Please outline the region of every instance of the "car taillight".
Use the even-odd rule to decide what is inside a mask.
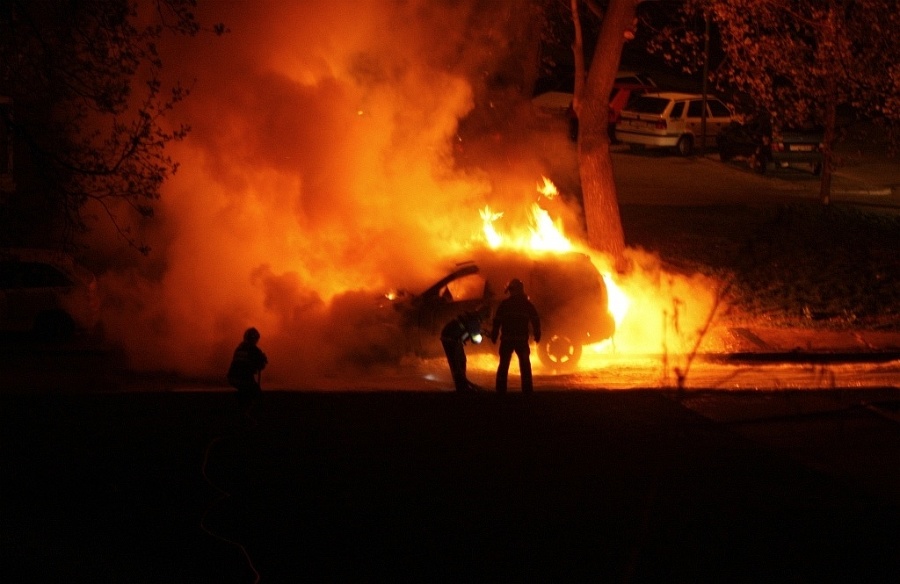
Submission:
[[[784,144],[780,142],[774,142],[772,145],[772,150],[775,151],[780,152],[784,151]]]
[[[654,128],[658,130],[666,130],[667,128],[667,122],[664,118],[659,120],[654,123]]]

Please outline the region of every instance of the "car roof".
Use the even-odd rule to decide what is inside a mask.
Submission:
[[[95,275],[75,260],[73,256],[60,250],[37,248],[0,248],[0,261],[27,262],[45,263],[52,265],[66,273],[71,277],[76,278],[84,283],[89,283],[95,280]]]
[[[675,100],[700,99],[704,98],[702,94],[687,93],[679,92],[651,92],[644,95],[648,97],[658,97]],[[711,94],[707,94],[707,99],[718,99],[718,97]]]
[[[582,270],[599,278],[599,274],[588,256],[581,252],[549,253],[533,255],[510,250],[481,249],[473,252],[469,260],[456,265],[454,270],[424,292],[434,293],[450,280],[469,274],[478,272],[487,279],[505,284],[508,279],[515,277],[525,280],[536,270],[564,271],[569,272]]]
[[[619,81],[626,78],[633,78],[638,80],[639,84],[644,85],[657,86],[654,80],[643,72],[628,70],[621,70],[616,73],[615,80]]]

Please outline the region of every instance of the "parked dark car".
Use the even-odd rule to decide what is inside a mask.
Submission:
[[[644,94],[658,91],[655,82],[650,78],[643,74],[628,72],[618,72],[609,98],[608,111],[608,133],[611,140],[615,143],[615,125],[619,120],[622,110],[635,98]],[[579,122],[573,108],[570,106],[567,113],[569,120],[569,136],[572,141],[577,141],[579,128]]]
[[[72,340],[78,333],[89,334],[95,333],[99,318],[99,298],[95,276],[68,255],[58,251],[35,249],[0,249],[0,334],[24,334],[40,341],[62,342]]]
[[[765,117],[758,117],[745,124],[735,122],[722,129],[717,136],[717,147],[721,160],[726,162],[738,157],[746,158],[751,168],[763,175],[770,168],[782,168],[797,164],[807,165],[815,176],[820,174],[823,160],[822,147],[824,136],[823,130],[816,128],[788,129],[779,130],[772,127]]]
[[[392,300],[392,306],[399,313],[405,352],[424,357],[435,357],[443,355],[439,337],[442,327],[454,317],[464,312],[482,309],[486,313],[492,314],[504,296],[504,289],[510,279],[518,278],[524,282],[526,293],[535,305],[541,318],[543,335],[536,351],[542,363],[555,371],[573,370],[581,357],[583,346],[604,340],[613,335],[615,324],[608,310],[607,290],[601,275],[587,256],[579,253],[549,254],[536,258],[510,252],[495,252],[487,250],[476,255],[472,261],[456,265],[449,273],[419,294],[401,293]],[[487,341],[466,350],[494,352],[498,349]],[[489,316],[484,327],[490,329]]]

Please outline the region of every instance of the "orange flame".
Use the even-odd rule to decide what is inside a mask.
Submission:
[[[502,217],[503,213],[495,213],[491,211],[489,206],[486,206],[479,212],[483,222],[483,229],[484,235],[490,247],[496,249],[502,245],[503,239],[501,235],[495,230],[493,222]]]
[[[552,181],[545,176],[542,176],[543,184],[541,185],[539,184],[537,188],[540,193],[549,199],[552,199],[559,194],[557,187],[552,183]]]
[[[616,324],[617,329],[623,322],[632,302],[622,288],[616,283],[611,274],[603,271],[602,276],[607,288],[608,304],[608,309]]]
[[[565,253],[578,249],[589,255],[603,278],[608,294],[608,309],[616,323],[617,327],[623,322],[631,304],[629,297],[613,278],[611,270],[590,251],[581,246],[575,244],[565,235],[561,220],[555,220],[537,202],[532,204],[529,224],[524,228],[515,229],[507,233],[499,233],[496,222],[505,215],[501,212],[494,212],[486,205],[480,212],[485,240],[492,249],[506,248],[529,253]],[[559,195],[557,187],[546,177],[542,177],[542,183],[537,184],[537,189],[541,196],[551,199]]]
[[[493,212],[487,205],[479,212],[483,222],[483,234],[489,246],[494,249],[502,248],[513,249],[526,252],[554,252],[561,253],[571,251],[574,247],[572,243],[564,233],[561,220],[554,220],[547,211],[536,202],[532,204],[529,224],[526,229],[518,229],[504,235],[499,234],[494,222],[503,217],[503,212]],[[546,177],[542,177],[544,183],[536,185],[538,192],[544,197],[551,199],[558,195],[558,191],[555,185]]]

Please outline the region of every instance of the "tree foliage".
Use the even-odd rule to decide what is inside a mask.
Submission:
[[[196,36],[202,29],[194,15],[195,0],[7,0],[0,9],[0,95],[11,98],[12,106],[3,120],[10,129],[16,153],[16,192],[0,194],[0,219],[11,234],[14,226],[39,226],[70,245],[75,234],[85,229],[84,210],[88,201],[96,202],[130,244],[146,253],[149,249],[136,240],[129,227],[132,216],[151,217],[163,183],[179,166],[165,153],[166,144],[186,137],[188,126],[166,127],[163,116],[189,94],[182,85],[166,85],[160,80],[163,63],[157,48],[165,34]],[[221,24],[211,30],[219,34],[226,31]]]
[[[686,0],[680,16],[651,47],[671,61],[681,63],[687,72],[696,72],[704,63],[702,36],[705,19],[709,19],[721,50],[720,59],[709,69],[713,80],[720,88],[732,90],[749,108],[769,113],[777,126],[817,125],[826,128],[826,146],[821,195],[824,203],[828,202],[833,164],[832,149],[837,137],[839,108],[853,115],[880,120],[896,131],[900,117],[900,16],[894,0]]]

